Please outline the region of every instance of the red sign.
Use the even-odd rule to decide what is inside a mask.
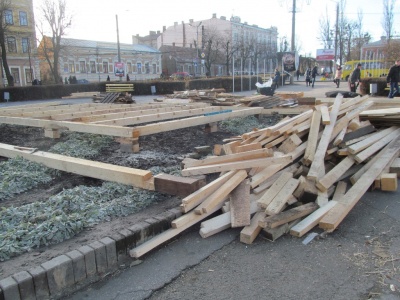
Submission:
[[[334,49],[317,49],[316,60],[319,61],[330,60],[334,60],[335,58],[335,56]]]
[[[125,75],[125,71],[124,73],[125,68],[124,67],[124,63],[122,62],[115,62],[114,65],[114,72],[115,76],[122,77],[126,76]]]

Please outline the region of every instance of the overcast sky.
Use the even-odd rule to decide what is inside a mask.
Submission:
[[[176,22],[187,22],[191,19],[198,21],[211,18],[214,13],[219,17],[224,16],[229,19],[232,15],[240,17],[242,22],[246,22],[265,28],[276,26],[280,37],[286,36],[288,41],[291,42],[292,12],[293,0],[265,0],[261,1],[249,0],[244,1],[230,0],[202,0],[198,1],[168,0],[155,0],[151,1],[139,0],[117,0],[113,1],[97,0],[67,0],[68,9],[73,16],[73,25],[68,31],[67,37],[72,38],[116,42],[116,16],[118,14],[120,42],[125,43],[131,43],[131,36],[137,34],[141,36],[148,35],[150,31],[162,31],[163,26],[171,26]],[[326,15],[327,10],[331,18],[331,25],[335,24],[336,12],[336,0],[297,0],[296,27],[296,42],[301,54],[311,54],[315,57],[316,49],[324,48],[318,39],[319,33],[319,19]],[[368,31],[372,36],[374,41],[378,40],[384,33],[382,25],[383,11],[383,0],[347,0],[345,12],[348,18],[356,20],[358,11],[362,9],[364,31]],[[394,19],[395,23],[393,28],[399,35],[400,21],[400,0],[396,5]],[[34,0],[35,6],[40,6],[43,0]],[[35,14],[36,19],[40,18],[39,12]]]

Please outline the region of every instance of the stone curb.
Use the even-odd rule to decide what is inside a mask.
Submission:
[[[132,226],[110,236],[83,246],[79,248],[45,262],[38,266],[25,271],[22,271],[0,280],[0,300],[35,300],[56,299],[79,290],[86,286],[100,280],[116,271],[130,260],[129,250],[139,245],[166,230],[171,228],[171,221],[182,215],[180,208],[174,208]]]

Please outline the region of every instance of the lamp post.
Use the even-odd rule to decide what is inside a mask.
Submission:
[[[196,45],[197,59],[196,57],[197,66],[198,68],[198,60],[200,56],[199,54],[198,41],[198,30],[200,26],[202,23],[202,21],[200,21],[197,26],[195,26],[189,23],[189,26],[194,27],[196,27]],[[197,72],[197,67],[196,70]]]
[[[119,32],[118,19],[118,15],[116,15],[116,22],[117,38],[117,47],[118,59],[118,63],[122,62],[121,61],[120,45],[119,36]],[[122,81],[122,77],[120,75],[119,77],[119,81]]]

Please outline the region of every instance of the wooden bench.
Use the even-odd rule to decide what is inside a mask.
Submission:
[[[130,84],[120,83],[122,84],[117,83],[114,83],[110,84],[106,84],[106,91],[107,93],[124,92],[130,92],[134,91],[134,84]]]

